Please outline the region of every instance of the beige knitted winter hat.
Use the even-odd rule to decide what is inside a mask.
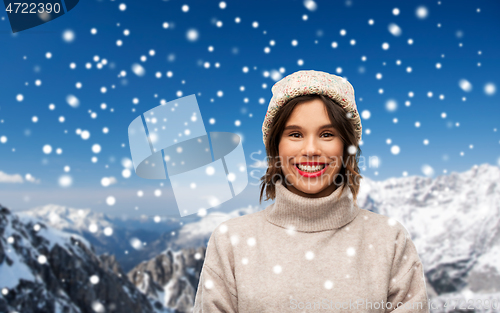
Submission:
[[[265,145],[269,130],[272,124],[274,118],[281,107],[290,100],[295,97],[308,94],[322,94],[331,98],[343,108],[350,116],[353,121],[359,142],[362,137],[362,129],[360,117],[358,113],[355,101],[354,90],[351,84],[343,78],[335,75],[324,72],[312,70],[301,70],[287,76],[275,83],[272,89],[273,96],[269,104],[262,128],[263,134],[263,141]]]

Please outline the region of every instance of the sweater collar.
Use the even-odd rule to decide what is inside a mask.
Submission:
[[[347,224],[353,220],[360,211],[359,207],[354,203],[351,191],[348,186],[338,188],[328,196],[317,198],[310,198],[301,196],[292,192],[282,185],[282,181],[277,181],[275,185],[276,187],[276,195],[275,202],[265,210],[266,219],[271,223],[284,228],[302,232],[314,232],[337,229]]]

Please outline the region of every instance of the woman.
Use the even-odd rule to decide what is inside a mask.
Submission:
[[[195,299],[194,312],[238,312],[242,313],[265,312],[318,312],[323,310],[367,312],[429,312],[422,263],[406,229],[398,221],[358,207],[356,201],[361,176],[358,172],[359,144],[362,132],[361,123],[356,106],[353,87],[345,79],[323,72],[310,70],[296,72],[277,82],[272,89],[273,94],[263,125],[263,138],[268,158],[267,174],[262,178],[261,200],[265,188],[267,198],[276,200],[264,210],[228,220],[217,227],[210,237]]]

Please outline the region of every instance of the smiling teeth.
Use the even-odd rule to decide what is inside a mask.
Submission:
[[[297,164],[298,168],[303,171],[310,172],[316,172],[322,170],[325,166],[326,165],[312,166],[314,167],[309,166],[305,166]]]

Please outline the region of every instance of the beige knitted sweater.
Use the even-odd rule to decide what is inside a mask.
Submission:
[[[193,313],[206,312],[273,313],[284,312],[322,312],[326,310],[334,312],[429,312],[425,282],[422,263],[408,232],[401,223],[394,219],[359,208],[354,202],[350,188],[337,188],[331,195],[320,198],[306,198],[293,193],[278,182],[275,201],[264,210],[228,220],[217,227],[210,237],[195,299]]]

